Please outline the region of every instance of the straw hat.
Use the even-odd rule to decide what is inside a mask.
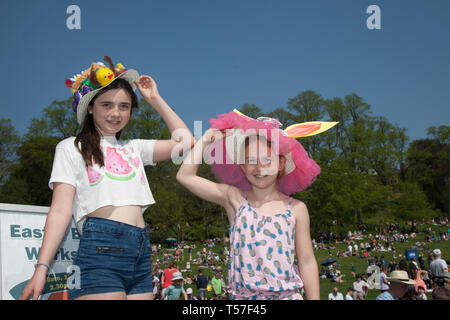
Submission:
[[[77,121],[81,126],[87,113],[87,108],[90,102],[95,96],[98,92],[100,90],[105,87],[103,87],[94,90],[89,92],[82,97],[78,105],[77,112]],[[137,71],[133,69],[130,69],[121,74],[117,77],[110,83],[106,87],[118,79],[123,79],[127,81],[131,86],[134,92],[138,88],[134,83],[134,81],[139,79],[139,75]]]
[[[390,277],[387,277],[387,278],[390,282],[394,282],[406,284],[411,285],[415,284],[415,281],[409,278],[408,274],[406,271],[400,270],[395,270],[391,272]]]
[[[123,79],[127,81],[134,91],[137,87],[134,82],[139,79],[139,75],[137,71],[133,69],[127,69],[121,64],[114,65],[109,57],[105,55],[104,59],[109,63],[109,68],[101,62],[94,63],[87,69],[69,79],[66,79],[66,87],[70,88],[73,94],[73,100],[72,107],[77,115],[77,121],[81,126],[87,113],[87,109],[90,102],[102,88],[105,88],[118,79]]]
[[[181,272],[176,272],[174,273],[173,274],[172,281],[179,280],[183,280],[183,277]]]

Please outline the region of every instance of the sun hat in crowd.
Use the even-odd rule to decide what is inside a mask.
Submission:
[[[385,277],[391,282],[394,282],[406,284],[411,285],[415,284],[415,281],[409,278],[408,274],[406,271],[402,270],[396,270],[392,271],[389,277]]]
[[[99,90],[106,87],[112,83],[117,79],[125,79],[131,86],[134,92],[137,88],[134,81],[139,79],[139,75],[137,71],[133,69],[126,70],[120,63],[115,66],[114,65],[109,57],[105,55],[104,60],[109,64],[109,68],[101,62],[94,63],[87,69],[69,79],[66,79],[66,87],[70,88],[73,94],[73,100],[72,107],[77,116],[77,122],[81,125],[83,122],[87,112],[87,108],[90,102],[95,96]]]
[[[450,283],[450,272],[444,272],[441,274],[441,278],[442,278],[448,283]]]
[[[173,274],[172,281],[179,280],[183,280],[183,277],[181,272],[174,272]]]
[[[306,151],[296,138],[305,137],[321,133],[333,127],[338,122],[323,122],[315,121],[292,125],[283,130],[282,125],[277,119],[267,117],[251,118],[235,109],[231,112],[217,115],[217,119],[210,119],[211,128],[227,132],[227,136],[223,139],[214,142],[209,146],[212,169],[215,176],[223,183],[233,185],[242,190],[248,190],[252,187],[238,164],[245,164],[245,154],[242,150],[242,144],[248,136],[264,136],[271,144],[274,151],[279,155],[283,155],[286,159],[285,169],[278,181],[278,190],[288,195],[305,189],[312,184],[320,172],[320,168],[314,160],[309,157]]]
[[[433,251],[433,255],[436,256],[442,255],[441,254],[441,250],[439,249],[434,249]]]

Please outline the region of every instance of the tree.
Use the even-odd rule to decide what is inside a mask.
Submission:
[[[368,121],[367,120],[369,142],[367,151],[364,155],[367,159],[367,163],[371,169],[375,171],[377,176],[384,185],[388,185],[390,181],[401,169],[405,160],[404,156],[406,145],[408,139],[405,133],[405,129],[399,128],[389,123],[387,119],[383,117],[377,117]]]
[[[17,160],[16,153],[17,149],[20,144],[20,138],[17,133],[14,127],[11,123],[11,120],[2,118],[0,121],[0,184],[1,186],[8,177],[11,167]]]
[[[28,137],[17,150],[18,158],[18,163],[11,167],[11,173],[8,179],[2,187],[0,201],[4,202],[33,205],[50,206],[52,194],[48,184],[52,168],[55,147],[59,140],[53,137],[37,136],[35,137]]]
[[[287,103],[287,108],[292,114],[291,118],[295,123],[299,123],[313,121],[318,121],[322,119],[325,114],[325,102],[321,95],[316,93],[313,91],[304,91],[293,98],[289,99]],[[315,157],[321,144],[321,136],[312,136],[302,140],[302,143],[311,156]]]
[[[427,218],[438,215],[432,210],[431,210],[430,206],[424,193],[417,184],[409,182],[401,182],[395,187],[394,192],[395,192],[392,199],[392,213],[394,217],[399,218],[403,220],[419,219],[427,217]]]
[[[449,212],[449,207],[450,191],[449,180],[450,146],[448,140],[449,126],[442,126],[438,128],[434,127],[428,128],[428,132],[432,137],[432,139],[426,139],[416,140],[411,143],[407,151],[407,167],[406,171],[407,181],[417,183],[425,193],[429,202],[431,203],[433,207],[447,213]]]
[[[239,111],[246,115],[247,116],[256,119],[259,117],[263,116],[262,110],[260,108],[253,104],[244,104],[239,107]]]
[[[133,110],[133,113],[130,120],[127,125],[124,129],[121,136],[122,139],[171,139],[170,133],[168,129],[157,112],[142,98],[139,102],[139,106],[137,110]]]
[[[68,98],[67,100],[59,101],[53,101],[51,105],[43,109],[41,118],[36,118],[32,119],[31,124],[28,128],[28,132],[25,134],[25,138],[31,138],[39,136],[50,136],[62,140],[71,136],[76,136],[78,129],[76,114],[72,108],[72,98]]]

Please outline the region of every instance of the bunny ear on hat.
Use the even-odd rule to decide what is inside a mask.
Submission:
[[[283,130],[288,137],[294,138],[298,138],[316,135],[324,132],[330,129],[335,126],[338,122],[313,121],[312,121],[306,122],[292,125]],[[254,120],[254,119],[242,113],[239,110],[235,109],[232,111],[239,115],[248,119]],[[278,120],[264,117],[259,118],[255,120],[257,120],[265,121],[269,120],[278,122],[279,126],[281,126],[281,124]]]
[[[248,116],[247,116],[239,111],[240,110],[234,109],[233,108],[233,112],[237,113],[239,115],[252,120],[256,120],[255,119]]]
[[[289,137],[296,138],[311,136],[319,134],[324,132],[330,129],[339,122],[330,122],[314,121],[306,122],[289,126],[284,131]]]

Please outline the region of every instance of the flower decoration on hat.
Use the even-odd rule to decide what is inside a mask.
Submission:
[[[103,59],[108,63],[109,67],[101,62],[92,63],[90,67],[87,69],[65,81],[66,87],[70,88],[73,94],[73,100],[72,107],[75,113],[77,112],[78,104],[83,96],[92,91],[109,85],[112,81],[127,70],[120,62],[115,67],[110,57],[106,56]]]

